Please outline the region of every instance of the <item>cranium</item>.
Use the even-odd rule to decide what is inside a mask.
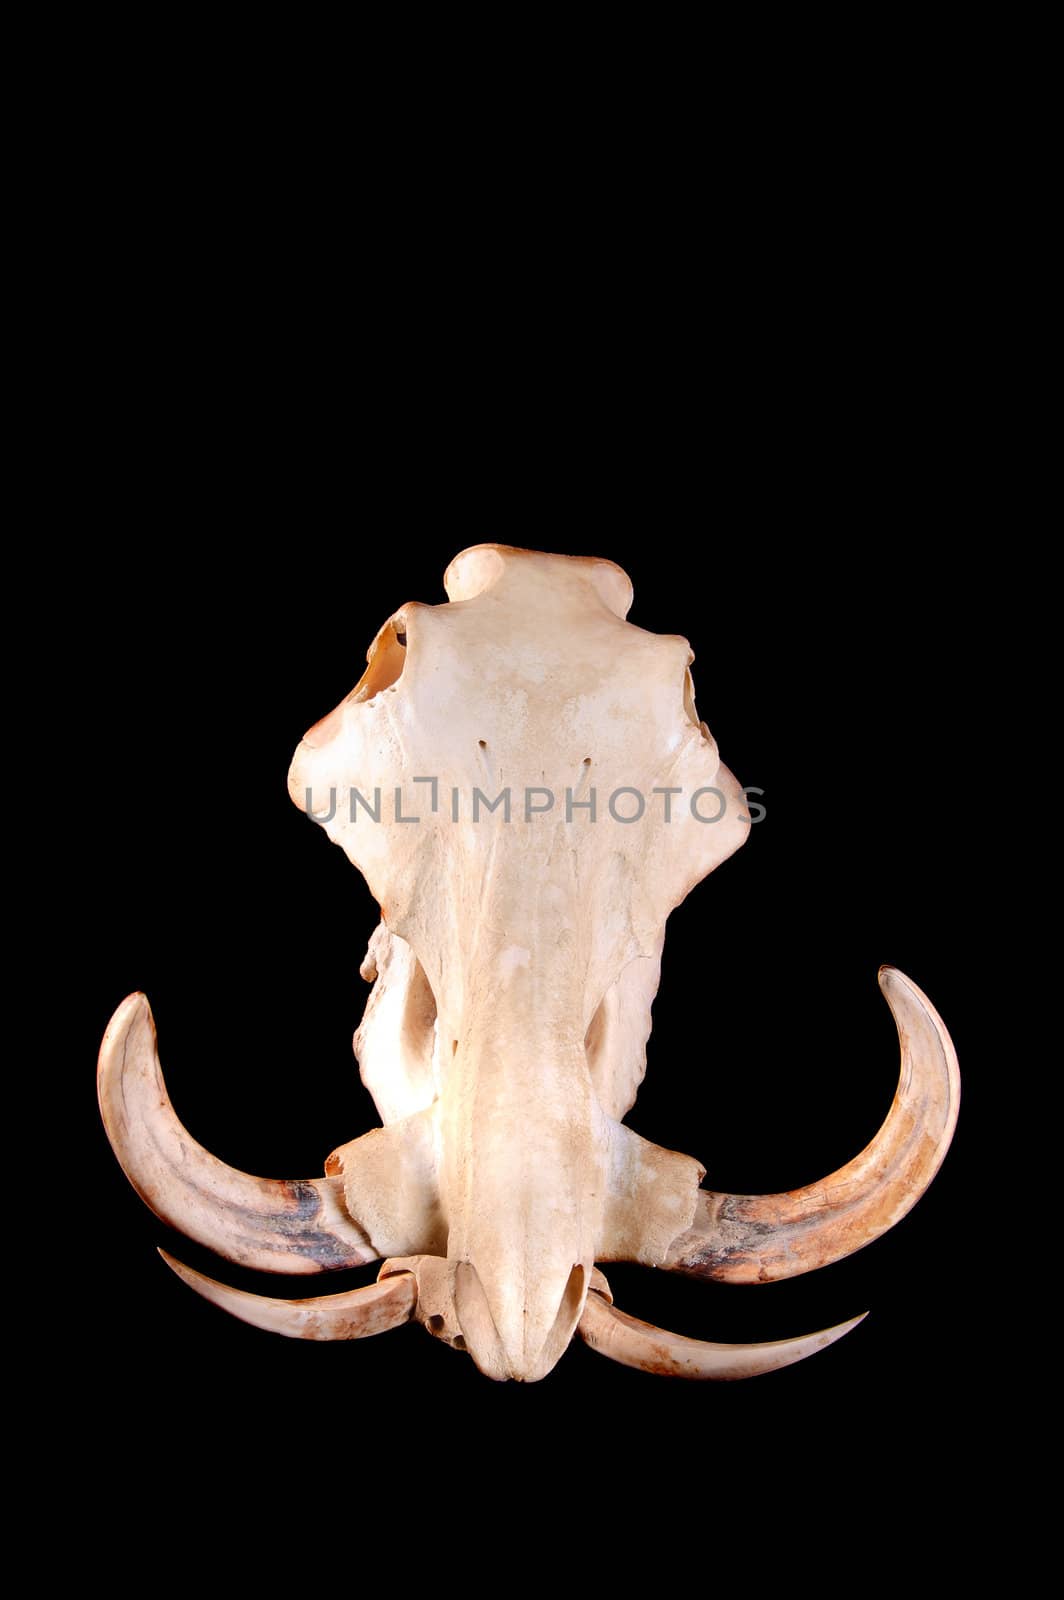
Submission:
[[[543,1378],[578,1331],[593,1347],[629,1364],[689,1377],[741,1377],[787,1365],[838,1339],[861,1318],[801,1338],[749,1346],[710,1345],[654,1329],[617,1311],[599,1265],[621,1260],[726,1282],[772,1282],[833,1262],[870,1242],[905,1215],[931,1181],[951,1140],[960,1093],[955,1053],[934,1007],[899,971],[884,968],[879,979],[898,1026],[903,1061],[897,1096],[878,1135],[861,1155],[824,1181],[783,1195],[737,1196],[702,1190],[699,1162],[643,1140],[623,1125],[642,1080],[667,916],[697,883],[743,843],[751,826],[743,793],[695,711],[688,642],[628,625],[631,583],[612,563],[481,545],[461,554],[446,573],[447,605],[405,604],[376,635],[361,683],[298,747],[289,790],[363,873],[383,915],[361,971],[374,984],[355,1048],[384,1126],[334,1150],[320,1179],[274,1183],[232,1170],[205,1152],[177,1122],[163,1085],[145,996],[127,998],[108,1026],[100,1056],[100,1099],[108,1134],[128,1177],[164,1221],[230,1260],[264,1270],[307,1274],[384,1260],[375,1286],[305,1300],[275,1300],[231,1289],[166,1258],[205,1297],[252,1323],[301,1338],[359,1338],[416,1319],[494,1378]]]

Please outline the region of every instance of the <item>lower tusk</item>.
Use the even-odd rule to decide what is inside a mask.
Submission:
[[[160,1255],[177,1276],[202,1297],[241,1320],[266,1331],[293,1338],[322,1341],[358,1339],[385,1333],[411,1319],[417,1302],[416,1279],[408,1272],[351,1291],[306,1299],[284,1300],[239,1291],[197,1272],[160,1250]]]
[[[700,1341],[675,1334],[633,1318],[611,1305],[593,1278],[579,1327],[580,1334],[593,1349],[624,1365],[659,1375],[701,1380],[735,1380],[756,1376],[796,1363],[837,1341],[863,1320],[865,1313],[840,1325],[800,1338],[747,1345],[729,1345]]]

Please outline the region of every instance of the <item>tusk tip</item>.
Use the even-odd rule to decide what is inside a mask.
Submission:
[[[126,997],[115,1010],[106,1027],[103,1042],[105,1048],[124,1036],[139,1019],[147,1020],[154,1032],[154,1018],[147,995],[140,991],[135,991]]]
[[[190,1287],[197,1288],[197,1282],[202,1283],[210,1281],[171,1255],[161,1247],[157,1247],[158,1254],[173,1273]]]
[[[148,1028],[153,1049],[157,1047],[157,1033],[151,1007],[146,995],[139,990],[125,997],[113,1014],[104,1032],[97,1058],[97,1087],[102,1106],[106,1096],[120,1077],[125,1063],[125,1045],[131,1034],[141,1026]]]
[[[882,964],[878,970],[878,985],[890,1005],[895,998],[914,1002],[924,1012],[937,1021],[938,1028],[944,1030],[944,1026],[929,998],[914,981],[898,968],[889,964]]]
[[[866,1310],[845,1322],[828,1331],[836,1335],[837,1337],[841,1337],[856,1327],[867,1318],[870,1313]]]
[[[821,1330],[819,1334],[811,1336],[808,1341],[811,1348],[807,1353],[813,1353],[813,1349],[825,1349],[842,1339],[859,1325],[870,1314],[867,1310],[852,1318],[839,1324]]]
[[[209,1302],[239,1315],[237,1304],[241,1298],[251,1298],[236,1290],[193,1269],[171,1255],[161,1247],[156,1247],[159,1255],[174,1275],[199,1296]]]

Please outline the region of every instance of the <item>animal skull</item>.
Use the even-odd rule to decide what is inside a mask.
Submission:
[[[622,1125],[642,1080],[667,916],[695,885],[744,842],[750,825],[743,794],[695,711],[688,642],[628,625],[632,584],[613,563],[483,545],[461,553],[446,571],[447,605],[405,604],[376,635],[361,683],[299,745],[289,775],[290,792],[362,871],[383,912],[361,972],[374,985],[354,1046],[384,1126],[335,1150],[321,1179],[274,1183],[231,1170],[196,1144],[174,1116],[162,1080],[146,997],[130,995],[109,1023],[99,1058],[100,1108],[117,1157],[139,1193],[164,1221],[230,1260],[262,1270],[305,1274],[384,1260],[375,1286],[295,1302],[243,1294],[164,1258],[201,1295],[257,1326],[312,1340],[363,1337],[415,1318],[495,1379],[545,1377],[577,1331],[595,1348],[626,1364],[688,1377],[741,1378],[792,1363],[843,1336],[860,1318],[803,1338],[749,1346],[710,1345],[654,1329],[617,1311],[598,1264],[624,1260],[733,1283],[776,1281],[835,1261],[873,1240],[909,1211],[934,1176],[952,1137],[960,1091],[955,1051],[935,1010],[909,979],[887,967],[879,979],[899,1029],[902,1063],[898,1094],[881,1130],[863,1153],[825,1181],[787,1194],[749,1197],[706,1192],[696,1160],[651,1144]]]

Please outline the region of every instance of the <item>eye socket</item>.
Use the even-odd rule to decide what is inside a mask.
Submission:
[[[683,704],[685,713],[694,726],[699,727],[700,723],[695,704],[693,679],[690,669],[686,668],[684,673],[683,694]]]
[[[404,671],[407,639],[405,617],[391,618],[382,628],[374,640],[367,657],[367,669],[351,697],[357,703],[364,703],[397,683]]]

